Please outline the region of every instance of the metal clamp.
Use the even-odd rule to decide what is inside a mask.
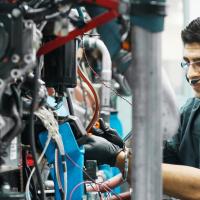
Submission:
[[[164,16],[162,17],[166,16],[166,4],[164,3],[153,1],[146,3],[136,2],[131,4],[131,9],[130,14],[133,16],[149,15],[153,15]]]

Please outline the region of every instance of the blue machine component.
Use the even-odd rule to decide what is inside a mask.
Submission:
[[[110,116],[110,127],[114,129],[116,129],[116,130],[121,138],[123,138],[123,132],[122,125],[118,117],[118,113],[116,112],[112,112]],[[105,174],[107,179],[111,178],[116,175],[120,173],[119,169],[115,167],[111,167],[108,165],[103,165],[99,168],[104,171]],[[117,188],[113,189],[115,193],[120,193],[120,187],[115,187]]]
[[[118,116],[118,112],[112,112],[110,116],[110,127],[117,130],[118,133],[121,138],[123,138],[124,134],[123,136],[123,130],[121,122]],[[110,168],[112,169],[112,176],[114,176],[120,173],[119,169],[115,167]],[[120,193],[120,187],[116,187],[118,188],[115,188],[115,192]]]
[[[55,102],[55,98],[50,96],[48,96],[47,101],[47,102],[50,106],[55,107],[56,105],[57,109],[54,111],[56,112],[58,116],[65,116],[69,115],[69,113],[63,103],[63,99],[59,104],[58,106]]]
[[[110,116],[110,127],[117,130],[118,133],[121,138],[123,138],[123,130],[121,122],[118,116],[118,112],[112,112]]]
[[[81,167],[79,168],[77,167],[66,157],[67,167],[67,199],[65,200],[68,200],[72,191],[79,183],[83,182],[83,174],[80,168],[82,167],[83,169],[84,157],[84,150],[83,148],[79,148],[75,139],[69,123],[63,123],[63,124],[59,126],[59,131],[62,137],[62,138],[64,145],[65,151],[76,164],[80,166]],[[55,173],[55,144],[52,140],[45,154],[48,162],[50,164],[52,164],[53,168],[52,167],[50,171],[53,181],[54,181],[55,193],[55,200],[61,200],[61,198]],[[73,196],[72,199],[75,200],[81,200],[83,195],[84,190],[82,185],[81,185],[73,192]],[[47,131],[39,133],[39,139],[43,147],[44,147],[45,144],[47,139]],[[59,169],[62,176],[63,169],[60,160],[59,162]],[[61,175],[61,181],[63,186],[63,178]]]

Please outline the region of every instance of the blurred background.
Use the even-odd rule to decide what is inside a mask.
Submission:
[[[200,16],[200,1],[196,0],[167,0],[167,15],[165,18],[165,26],[164,30],[162,34],[162,66],[165,70],[167,74],[172,87],[174,90],[176,95],[178,107],[180,107],[183,105],[187,98],[193,95],[192,91],[187,82],[184,75],[183,71],[180,66],[180,63],[182,59],[183,47],[180,35],[183,28],[191,21],[196,18]],[[130,106],[125,103],[122,99],[118,98],[118,102],[119,116],[123,123],[123,130],[125,134],[131,131],[131,110]],[[127,99],[131,102],[131,97]],[[126,118],[128,120],[122,120]]]
[[[192,91],[186,81],[182,70],[180,67],[180,63],[182,59],[183,47],[180,36],[182,29],[191,21],[196,18],[200,16],[200,1],[194,0],[168,0],[168,13],[165,19],[165,28],[163,33],[162,44],[162,55],[163,65],[169,77],[171,83],[177,95],[177,101],[179,106],[181,106],[189,96],[192,96]]]

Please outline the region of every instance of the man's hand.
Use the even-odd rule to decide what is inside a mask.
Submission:
[[[78,143],[84,145],[85,151],[85,160],[97,160],[98,165],[104,164],[108,164],[112,166],[115,166],[117,156],[123,149],[119,147],[119,146],[112,143],[105,139],[106,138],[95,136],[96,135],[92,135],[84,138],[84,140],[80,141],[78,141]]]
[[[94,127],[92,128],[92,132],[94,135],[102,137],[114,144],[120,147],[120,148],[124,148],[124,143],[123,141],[119,136],[116,130],[111,128],[107,125],[106,124],[101,117],[99,120],[100,128],[96,128]]]

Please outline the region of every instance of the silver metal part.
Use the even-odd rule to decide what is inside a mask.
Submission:
[[[162,185],[161,174],[162,152],[161,148],[162,144],[161,123],[161,47],[161,33],[152,33],[136,26],[132,30],[132,35],[134,47],[133,52],[133,62],[131,70],[132,82],[131,84],[133,96],[133,131],[135,135],[133,142],[133,151],[134,155],[133,158],[132,181],[134,190],[133,195],[133,200],[158,200],[162,199]]]
[[[100,112],[103,112],[102,118],[103,116],[105,121],[109,123],[110,113],[110,101],[111,91],[110,91],[112,75],[112,63],[111,59],[110,54],[106,46],[103,41],[97,38],[84,37],[84,47],[87,48],[96,48],[101,52],[102,56],[102,61],[101,80],[105,83],[103,84],[102,85],[100,91],[100,104],[101,102],[100,108]]]
[[[32,54],[26,54],[24,57],[24,61],[26,64],[30,64],[34,62],[35,60]]]
[[[2,159],[4,159],[4,164],[0,165],[0,174],[5,172],[19,169],[20,161],[20,155],[19,146],[20,142],[19,137],[15,137],[8,146],[6,150],[7,156],[6,156]]]
[[[0,79],[0,89],[5,85],[5,81],[4,83],[3,79]]]
[[[36,24],[31,20],[25,20],[24,23],[25,28],[23,33],[24,35],[24,50],[23,55],[24,53],[23,61],[27,64],[36,63],[36,55],[37,51],[39,48],[41,44],[42,33],[41,32],[38,28],[37,30]]]
[[[30,20],[26,20],[24,24],[25,28],[30,29],[32,29],[33,25],[33,22]]]
[[[12,63],[18,63],[20,60],[20,56],[16,54],[13,54],[11,58]]]
[[[21,11],[19,9],[15,8],[12,10],[12,16],[16,18],[17,18],[21,15]]]
[[[1,115],[0,116],[0,132],[4,126],[5,127],[6,124],[5,121]]]
[[[20,70],[16,69],[12,69],[14,70],[11,70],[10,74],[13,79],[17,79],[20,78],[21,74]]]

